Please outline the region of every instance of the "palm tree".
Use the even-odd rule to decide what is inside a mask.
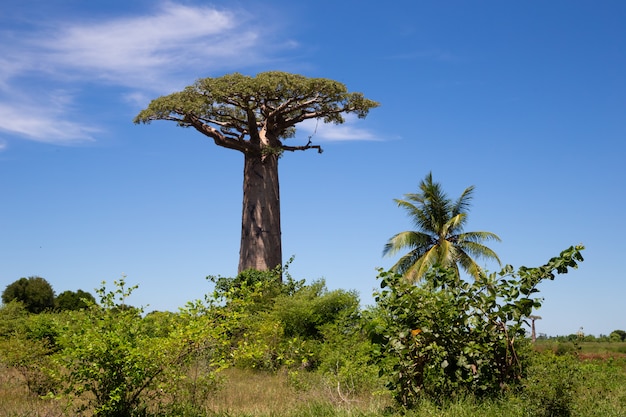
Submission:
[[[482,243],[490,240],[501,241],[495,233],[482,231],[474,232],[463,232],[474,187],[467,187],[456,201],[452,201],[443,191],[439,183],[433,183],[432,173],[429,173],[419,186],[421,193],[413,194],[405,194],[405,200],[395,199],[396,203],[407,211],[414,221],[417,230],[400,232],[392,237],[384,247],[383,255],[391,256],[405,249],[411,250],[392,267],[392,271],[402,274],[411,281],[419,281],[432,266],[437,265],[447,268],[452,268],[459,278],[459,266],[471,276],[477,278],[482,270],[473,258],[493,259],[501,263],[495,252]]]

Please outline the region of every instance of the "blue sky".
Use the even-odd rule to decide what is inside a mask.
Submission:
[[[198,78],[276,70],[334,79],[382,104],[364,120],[349,119],[342,126],[302,125],[293,143],[305,143],[309,135],[325,149],[321,156],[314,151],[286,154],[280,163],[284,258],[296,257],[289,270],[295,279],[326,279],[327,287],[358,290],[364,305],[372,303],[378,267],[389,268],[396,260],[382,257],[382,247],[392,235],[413,225],[392,200],[414,191],[429,171],[453,198],[471,184],[476,187],[467,230],[487,230],[498,234],[503,242],[491,244],[504,263],[537,267],[571,245],[583,243],[585,260],[579,269],[541,286],[545,301],[537,331],[553,335],[583,332],[596,335],[626,328],[623,298],[626,288],[623,264],[626,196],[626,25],[626,3],[619,1],[400,1],[387,3],[354,1],[106,1],[4,1],[0,24],[0,288],[23,276],[39,275],[47,279],[57,292],[81,289],[89,291],[126,273],[128,282],[140,285],[130,302],[152,310],[173,310],[211,290],[205,275],[235,276],[239,252],[243,158],[239,153],[215,146],[207,137],[164,121],[135,126],[131,120],[151,99],[183,88]]]

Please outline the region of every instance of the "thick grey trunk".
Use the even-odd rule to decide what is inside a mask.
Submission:
[[[279,183],[278,174],[278,155],[268,155],[264,158],[258,155],[244,153],[245,157],[244,168],[243,195],[242,229],[238,273],[248,269],[265,270],[270,270],[282,264]]]

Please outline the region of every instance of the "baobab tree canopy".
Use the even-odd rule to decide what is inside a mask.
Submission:
[[[244,154],[244,187],[239,272],[248,269],[267,270],[282,264],[278,167],[278,159],[286,151],[316,149],[321,153],[321,146],[312,144],[311,140],[301,145],[287,145],[286,139],[294,137],[297,123],[310,119],[318,119],[327,123],[344,123],[344,114],[353,113],[363,119],[378,103],[365,98],[362,93],[350,93],[342,83],[324,78],[308,78],[301,75],[273,71],[260,73],[255,78],[236,73],[216,78],[203,78],[181,91],[155,99],[135,119],[135,123],[149,123],[154,120],[170,120],[183,127],[192,127],[210,138],[219,146],[239,151]]]

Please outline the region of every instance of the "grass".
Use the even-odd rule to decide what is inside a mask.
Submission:
[[[388,411],[392,403],[388,394],[383,392],[369,392],[350,397],[340,394],[335,387],[330,386],[317,374],[303,371],[296,373],[279,372],[274,374],[237,369],[227,369],[223,374],[221,388],[205,399],[200,408],[192,412],[177,414],[182,417],[208,416],[213,417],[353,417],[396,416],[401,414]],[[611,417],[626,416],[626,357],[611,357],[607,359],[585,359],[577,362],[578,383],[574,393],[570,416],[575,417]],[[406,413],[406,417],[494,417],[498,416],[521,417],[541,417],[536,408],[531,410],[526,400],[516,395],[511,395],[501,400],[479,401],[469,398],[452,401],[443,408],[427,401],[422,402],[419,407]],[[60,417],[65,415],[59,402],[41,399],[29,392],[23,378],[17,371],[10,369],[0,369],[0,417]]]
[[[44,400],[30,393],[23,377],[16,370],[0,366],[0,416],[5,417],[59,417],[64,415],[61,407],[56,401]]]
[[[329,387],[318,374],[306,372],[291,373],[281,372],[273,374],[237,369],[230,369],[225,372],[225,380],[222,388],[218,390],[210,401],[210,410],[216,414],[256,416],[285,416],[292,412],[305,413],[304,415],[326,415],[324,414],[308,414],[312,408],[319,411],[327,407],[332,408],[335,412],[339,410],[348,411],[364,411],[373,410],[378,411],[390,403],[390,397],[384,394],[366,393],[360,396],[353,396],[349,398],[337,392],[336,387]]]
[[[539,351],[551,350],[556,353],[576,352],[580,357],[588,359],[622,358],[626,357],[626,342],[606,342],[584,341],[579,342],[544,340],[537,340],[535,348]]]

